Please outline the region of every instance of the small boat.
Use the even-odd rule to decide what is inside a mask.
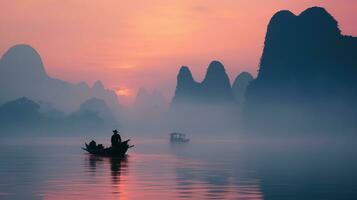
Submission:
[[[134,145],[130,145],[127,143],[131,140],[130,139],[120,143],[117,147],[109,147],[105,148],[101,145],[92,146],[85,143],[85,147],[83,147],[81,148],[91,154],[100,156],[113,157],[124,157],[128,149],[134,147]]]
[[[171,133],[170,136],[170,142],[173,143],[184,143],[189,142],[189,140],[184,133],[180,133],[174,132],[175,133]]]

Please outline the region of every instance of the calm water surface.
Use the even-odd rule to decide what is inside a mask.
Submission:
[[[124,160],[96,157],[87,154],[80,149],[83,142],[89,138],[74,138],[24,139],[20,140],[10,139],[2,139],[0,143],[0,199],[150,199],[281,199],[357,199],[357,160],[355,138],[331,139],[272,139],[266,140],[229,138],[221,139],[193,139],[189,144],[173,145],[168,142],[168,138],[154,139],[145,139],[133,138],[132,143],[136,145]],[[100,138],[99,142],[106,144],[105,138]]]

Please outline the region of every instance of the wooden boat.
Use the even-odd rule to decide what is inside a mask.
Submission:
[[[116,147],[111,147],[105,148],[102,146],[98,146],[100,145],[93,147],[91,146],[86,143],[85,142],[85,147],[83,147],[81,148],[91,154],[100,156],[113,157],[124,157],[128,149],[134,146],[135,145],[130,145],[127,143],[131,140],[127,140],[123,142],[122,142]]]
[[[189,142],[189,140],[184,133],[180,133],[174,132],[175,133],[171,133],[170,136],[170,142],[173,143],[184,143]]]

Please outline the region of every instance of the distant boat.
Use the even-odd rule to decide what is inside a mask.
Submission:
[[[124,157],[128,149],[134,146],[135,145],[130,145],[127,143],[131,140],[126,140],[126,141],[119,143],[121,144],[117,147],[112,147],[104,148],[102,145],[92,146],[85,143],[85,147],[83,147],[81,148],[91,154],[95,155],[111,157]]]
[[[170,134],[170,142],[175,143],[184,143],[189,142],[189,140],[184,133],[180,133],[174,132]]]

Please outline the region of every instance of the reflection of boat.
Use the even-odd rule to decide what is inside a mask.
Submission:
[[[189,142],[189,140],[184,133],[180,133],[174,132],[175,133],[171,133],[170,136],[170,142],[175,143],[182,143]]]
[[[113,184],[119,184],[120,180],[120,176],[123,175],[127,174],[128,170],[128,161],[129,163],[128,155],[126,155],[122,157],[105,157],[89,154],[87,158],[87,160],[89,163],[89,169],[90,171],[95,173],[97,169],[103,169],[103,161],[104,163],[108,163],[110,164],[110,168],[112,181]]]
[[[85,148],[81,148],[91,154],[95,155],[113,157],[124,157],[128,149],[134,146],[135,145],[130,145],[128,144],[129,140],[125,140],[127,141],[122,142],[116,147],[110,147],[106,148],[102,147],[102,148],[98,145],[99,146],[94,146],[94,147],[85,143]]]

